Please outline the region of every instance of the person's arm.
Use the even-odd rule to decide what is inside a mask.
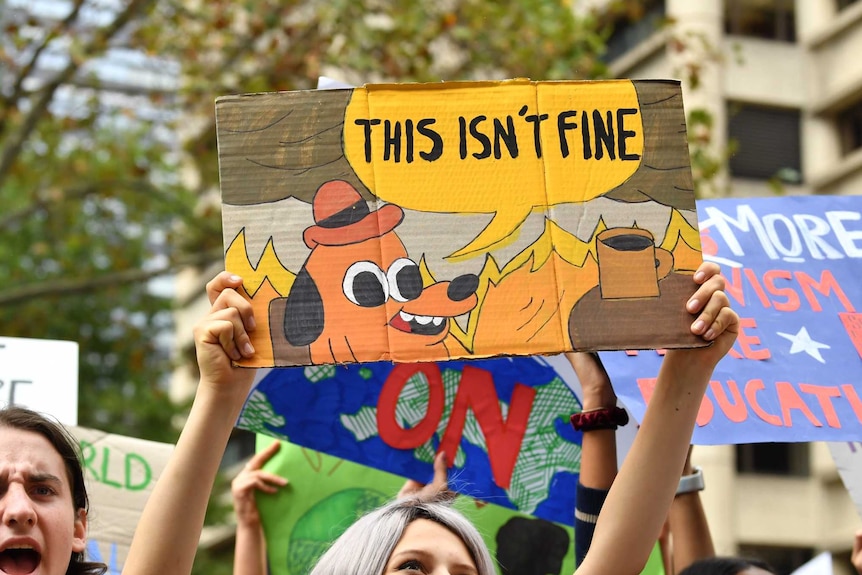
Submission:
[[[672,540],[670,530],[669,519],[664,522],[657,541],[660,553],[663,568],[665,575],[675,575],[675,572],[673,568],[673,551]]]
[[[182,575],[190,572],[199,540],[209,496],[232,429],[253,382],[255,370],[234,367],[231,361],[254,355],[248,332],[255,328],[251,304],[235,291],[243,281],[239,278],[224,272],[207,284],[207,293],[213,303],[209,315],[195,327],[195,346],[201,374],[193,405],[174,451],[146,504],[136,530],[123,571],[124,575]]]
[[[708,347],[695,349],[669,350],[663,360],[654,392],[632,446],[613,485],[600,515],[590,549],[577,575],[635,575],[641,571],[658,537],[673,500],[699,408],[710,377],[716,364],[731,348],[738,332],[738,316],[728,307],[729,303],[724,291],[724,281],[716,264],[705,262],[695,274],[694,281],[701,285],[686,305],[688,312],[700,314],[692,325],[692,332],[714,343]]]
[[[702,505],[699,490],[676,494],[672,503],[669,516],[670,530],[672,541],[673,573],[678,573],[697,560],[716,556],[706,515]],[[691,464],[691,450],[690,448],[682,472],[683,476],[691,476],[695,470]]]
[[[235,514],[237,519],[233,575],[267,575],[266,542],[259,512],[255,496],[257,491],[273,494],[281,487],[287,485],[287,479],[262,469],[263,465],[278,451],[281,445],[280,441],[274,441],[262,451],[253,456],[231,483],[231,490]]]
[[[597,518],[617,473],[616,433],[614,429],[583,429],[581,451],[581,463],[576,498],[575,521],[575,540],[576,566],[581,564],[591,544]],[[596,410],[611,409],[617,407],[617,398],[612,388],[610,380],[597,354],[589,353],[567,353],[566,357],[577,375],[582,391],[582,413],[588,413]]]

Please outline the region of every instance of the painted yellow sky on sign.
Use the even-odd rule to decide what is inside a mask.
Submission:
[[[589,201],[621,184],[639,168],[643,156],[644,130],[634,85],[629,81],[585,83],[512,81],[493,83],[375,85],[355,90],[346,110],[344,128],[344,152],[350,164],[364,184],[381,200],[419,211],[495,214],[494,219],[465,251],[493,244],[509,236],[532,211],[561,203]]]

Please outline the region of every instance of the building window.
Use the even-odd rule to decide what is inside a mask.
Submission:
[[[843,154],[848,154],[862,147],[862,100],[849,107],[839,112],[837,116],[837,125],[841,140],[841,145]]]
[[[796,42],[794,0],[725,0],[725,30],[727,34],[760,38],[779,41],[790,42]]]
[[[664,0],[645,0],[640,2],[624,2],[617,8],[613,9],[607,14],[605,23],[611,32],[606,44],[606,51],[603,58],[606,62],[610,62],[621,56],[647,39],[664,25],[666,12]]]
[[[731,103],[728,108],[728,136],[734,147],[734,152],[728,161],[731,176],[766,180],[775,179],[785,183],[796,184],[802,182],[801,163],[800,114],[799,110],[792,110]]]
[[[739,547],[739,556],[752,559],[757,559],[765,562],[775,569],[775,573],[791,573],[814,557],[814,550],[811,548],[805,548],[759,545],[741,544]]]
[[[737,472],[742,473],[778,475],[805,477],[810,474],[809,463],[809,447],[807,443],[756,443],[752,444],[740,444],[736,446],[736,454]]]

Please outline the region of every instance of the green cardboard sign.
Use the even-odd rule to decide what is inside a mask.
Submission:
[[[258,493],[257,499],[265,531],[271,575],[307,575],[316,560],[327,548],[356,518],[393,498],[404,483],[404,478],[284,442],[281,449],[266,465],[265,469],[288,478],[290,484],[273,495]],[[503,568],[499,568],[501,575],[567,575],[574,571],[574,532],[570,527],[542,520],[495,505],[480,503],[461,495],[454,505],[473,522],[484,536],[492,555]],[[662,573],[660,557],[656,550],[643,574],[658,575]],[[275,440],[270,437],[258,434],[257,445],[259,450]]]

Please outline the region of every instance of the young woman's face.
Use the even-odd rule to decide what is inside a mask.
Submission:
[[[433,521],[425,519],[417,519],[408,525],[388,560],[384,574],[415,575],[477,575],[478,571],[464,542],[455,534],[445,527]]]
[[[0,426],[0,573],[7,575],[65,575],[72,552],[83,552],[85,548],[86,516],[84,510],[74,510],[71,490],[64,463],[60,455],[46,438],[37,433]]]

